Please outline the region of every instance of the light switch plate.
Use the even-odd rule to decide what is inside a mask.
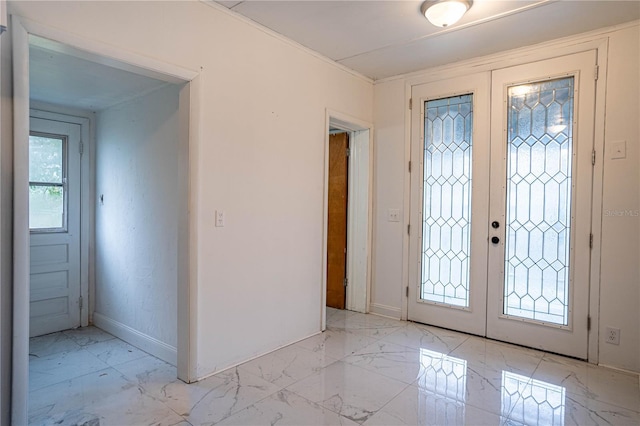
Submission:
[[[611,142],[610,147],[610,158],[613,159],[622,159],[626,158],[626,141],[614,141],[616,142]]]

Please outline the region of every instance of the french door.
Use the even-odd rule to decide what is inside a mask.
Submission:
[[[590,248],[593,134],[595,99],[595,50],[562,57],[413,87],[412,134],[412,163],[418,165],[412,174],[410,256],[409,319],[581,358],[587,358],[587,332]]]

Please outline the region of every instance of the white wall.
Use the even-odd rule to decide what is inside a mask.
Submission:
[[[606,105],[605,150],[602,234],[600,337],[602,343],[605,339],[606,326],[621,328],[620,345],[600,344],[600,363],[640,371],[640,312],[638,301],[640,294],[640,275],[638,267],[640,260],[640,216],[616,216],[614,212],[630,212],[637,215],[640,208],[640,153],[639,149],[640,135],[640,69],[639,65],[640,43],[640,29],[636,26],[629,29],[612,33],[610,37]],[[626,140],[627,157],[623,159],[610,159],[609,151],[611,142]]]
[[[197,337],[196,376],[201,377],[320,331],[321,303],[325,113],[326,108],[372,122],[373,87],[371,82],[222,11],[201,2],[85,2],[46,2],[10,2],[10,12],[82,37],[106,43],[113,47],[200,72],[200,127],[197,135],[199,142],[191,153],[192,171],[191,205],[195,207],[190,218],[196,228],[195,255],[197,266],[191,273],[196,283],[197,312],[191,323]],[[218,208],[226,212],[225,228],[214,228],[214,213]]]
[[[181,200],[180,192],[184,192],[187,188],[178,188],[178,146],[179,142],[178,121],[178,106],[179,86],[169,85],[151,93],[96,113],[96,224],[95,322],[127,340],[129,327],[154,341],[159,341],[175,349],[177,344],[177,289],[178,211]]]
[[[563,45],[570,46],[596,39],[609,39],[608,70],[606,81],[600,80],[599,84],[606,84],[606,125],[605,144],[619,140],[627,140],[627,158],[623,160],[604,160],[604,189],[603,210],[637,211],[639,204],[640,181],[638,171],[640,160],[638,149],[639,129],[638,123],[640,98],[638,58],[640,52],[638,27],[636,23],[617,30],[607,30],[527,50],[523,53],[513,52],[473,60],[459,66],[450,65],[447,69],[449,75],[496,69],[521,55],[520,61],[535,60],[530,58],[546,54],[547,49],[559,49]],[[378,218],[375,229],[377,243],[374,260],[375,272],[373,287],[372,309],[381,306],[401,311],[404,286],[402,272],[407,260],[402,258],[400,249],[406,230],[407,212],[404,224],[386,222],[386,209],[401,207],[406,201],[402,196],[408,174],[405,156],[406,116],[409,112],[405,97],[406,87],[432,77],[437,72],[443,79],[448,76],[441,68],[378,82],[374,87],[374,122],[376,126],[376,179],[375,208]],[[640,277],[638,267],[639,251],[640,217],[603,217],[601,269],[599,363],[640,372],[640,346],[639,339],[640,311],[637,307],[640,294]],[[604,329],[607,325],[621,329],[621,344],[617,346],[604,343]]]
[[[374,271],[372,284],[370,310],[375,313],[401,319],[402,296],[401,287],[407,286],[402,284],[403,258],[403,237],[408,219],[408,211],[403,211],[404,204],[403,187],[407,166],[405,159],[405,91],[405,80],[399,79],[383,84],[375,85],[374,100],[374,121],[376,128],[374,135],[375,154],[374,181],[374,208],[375,214],[374,231],[375,257],[372,262]],[[402,213],[402,222],[389,222],[387,218],[388,209],[399,209]]]

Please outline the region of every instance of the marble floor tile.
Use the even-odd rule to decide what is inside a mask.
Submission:
[[[344,362],[339,361],[330,365],[319,372],[288,387],[288,390],[358,423],[364,422],[389,401],[403,390],[407,384]]]
[[[227,371],[190,385],[177,381],[165,387],[164,391],[166,396],[165,403],[177,413],[181,415],[192,424],[215,424],[235,413],[277,392],[280,388],[254,375],[234,367]]]
[[[281,390],[261,401],[252,405],[220,422],[219,425],[229,426],[233,425],[242,426],[265,425],[287,425],[296,426],[301,425],[334,425],[355,426],[359,424],[351,420],[306,399],[286,390]]]
[[[31,338],[29,342],[29,349],[30,357],[40,358],[62,352],[71,352],[82,348],[74,340],[62,333],[53,333],[51,334]]]
[[[463,343],[451,352],[450,355],[467,360],[471,364],[492,369],[496,371],[507,371],[524,375],[531,376],[543,358],[544,353],[539,351],[499,342],[475,336],[471,336]]]
[[[546,353],[532,377],[547,382],[564,387],[568,393],[600,401],[631,410],[640,411],[640,388],[638,384],[638,376],[608,368],[597,366],[581,361]]]
[[[407,384],[414,383],[424,372],[421,363],[421,350],[382,341],[378,341],[369,345],[349,356],[343,359],[343,361],[403,382]]]
[[[360,334],[344,330],[328,330],[320,334],[313,336],[295,344],[295,346],[299,346],[335,359],[341,359],[351,354],[376,341],[376,339]]]
[[[38,418],[39,415],[53,416],[61,413],[70,412],[93,404],[117,392],[135,385],[131,382],[126,380],[119,372],[112,368],[106,367],[104,369],[38,389],[30,389],[29,402],[30,417]]]
[[[466,404],[462,401],[458,401],[455,397],[422,391],[418,386],[410,386],[363,424],[367,426],[416,425],[472,425],[476,426],[485,425],[498,425],[502,422],[500,416]]]
[[[379,339],[394,332],[405,325],[400,321],[378,316],[359,313],[354,313],[345,317],[340,321],[335,320],[327,324],[328,330],[343,330],[366,335],[372,338]]]
[[[322,351],[314,351],[295,345],[291,345],[268,354],[243,364],[239,368],[257,376],[281,388],[283,388],[304,378],[318,371],[337,360],[327,355]]]
[[[418,349],[423,348],[447,354],[452,351],[468,339],[468,335],[434,327],[409,322],[404,326],[381,339],[387,342]]]
[[[640,389],[638,376],[555,355],[438,328],[345,311],[327,310],[329,330],[193,384],[178,381],[176,368],[141,351],[94,327],[63,332],[31,339],[29,422],[33,425],[177,425],[188,426],[217,424],[230,425],[431,425],[640,425]]]
[[[339,324],[343,323],[346,317],[357,314],[355,312],[347,310],[343,310],[327,307],[326,310],[326,320],[327,326],[339,325]]]
[[[565,398],[565,402],[564,425],[570,426],[609,425],[623,426],[640,425],[640,402],[636,406],[636,410],[628,410],[617,406],[604,403],[587,397],[567,394]]]
[[[29,389],[32,391],[67,380],[107,368],[109,366],[84,349],[67,352],[57,353],[41,358],[31,358],[29,364]]]
[[[104,341],[109,340],[115,339],[114,336],[97,328],[98,327],[90,326],[88,327],[84,327],[63,331],[62,333],[76,342],[79,346],[85,346]]]
[[[131,386],[122,389],[92,404],[79,409],[84,415],[93,416],[100,422],[95,425],[152,425],[165,426],[182,424],[185,420],[164,404],[148,395],[135,386]],[[75,425],[75,423],[65,421],[63,424]],[[66,415],[65,419],[70,416]]]
[[[121,373],[124,378],[142,388],[150,395],[156,398],[161,399],[167,398],[165,390],[168,385],[175,382],[184,383],[178,380],[176,367],[169,364],[152,356],[148,355],[147,356],[117,365],[114,368]]]
[[[85,350],[91,353],[106,364],[110,366],[114,366],[147,356],[148,354],[125,342],[119,339],[114,339],[105,341],[97,342],[93,344],[85,346]]]

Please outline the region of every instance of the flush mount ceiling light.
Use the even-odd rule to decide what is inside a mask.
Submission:
[[[440,27],[447,27],[457,22],[468,11],[474,0],[426,0],[421,7],[421,11],[428,20],[434,25]]]

